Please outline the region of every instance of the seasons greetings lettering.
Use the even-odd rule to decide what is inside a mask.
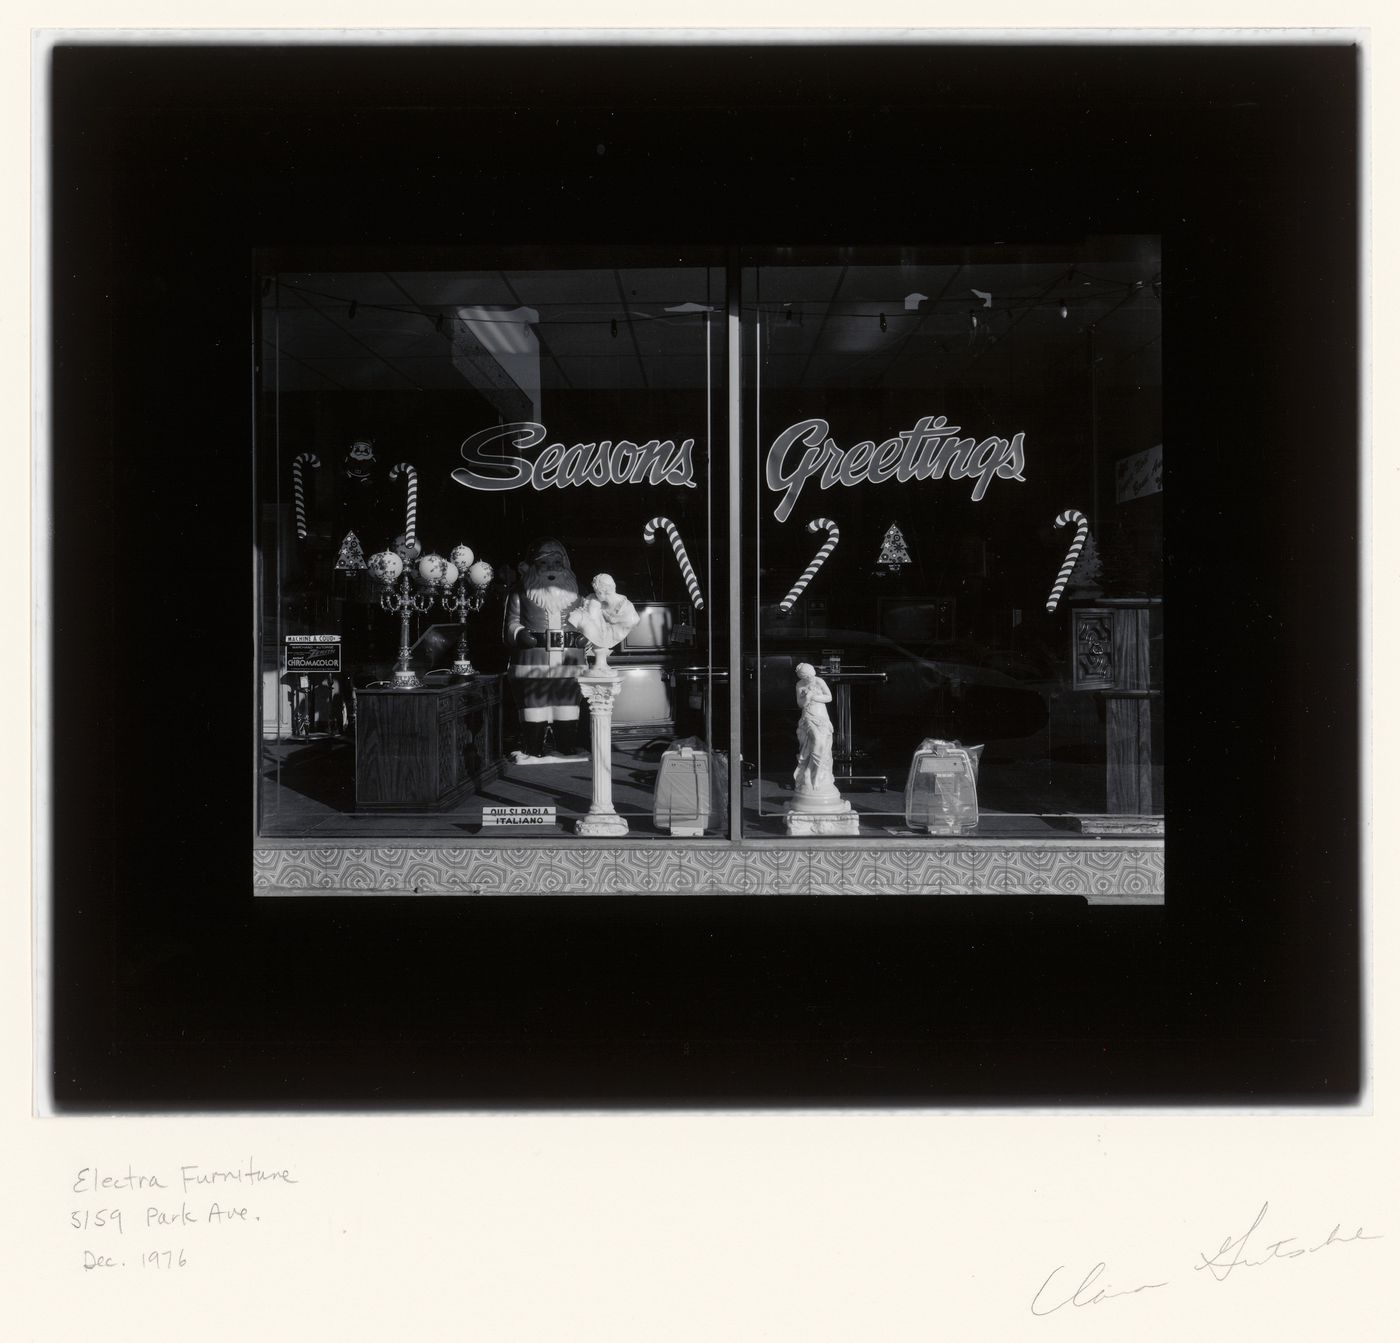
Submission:
[[[765,481],[769,490],[782,496],[773,514],[781,522],[790,516],[807,481],[816,479],[819,489],[868,483],[975,479],[971,498],[980,502],[994,477],[1024,482],[1024,433],[1016,433],[1012,439],[961,437],[961,428],[941,416],[922,416],[912,428],[882,442],[864,440],[843,451],[832,437],[826,419],[804,419],[783,430],[772,442],[766,458]],[[470,489],[493,491],[630,484],[667,485],[692,488],[694,439],[573,443],[549,442],[546,426],[533,422],[513,422],[478,432],[463,441],[460,452],[467,465],[451,472],[454,480]]]
[[[772,443],[766,461],[766,485],[783,496],[773,515],[781,522],[789,517],[806,483],[816,477],[822,491],[837,485],[850,486],[864,482],[878,485],[892,479],[902,484],[912,480],[977,478],[971,498],[980,502],[994,477],[1024,481],[1024,433],[1018,433],[1010,440],[994,436],[981,440],[959,437],[961,429],[941,416],[920,418],[914,427],[876,445],[873,440],[860,441],[844,452],[829,435],[829,422],[818,418],[801,421],[784,430]]]
[[[468,465],[452,472],[453,479],[468,488],[487,491],[512,490],[528,485],[537,490],[587,485],[630,484],[671,485],[693,488],[693,438],[681,442],[652,440],[639,444],[626,440],[573,444],[549,443],[533,461],[519,454],[538,448],[549,437],[544,425],[532,422],[512,422],[473,434],[462,443],[460,453]],[[514,453],[501,450],[501,444],[514,448]]]

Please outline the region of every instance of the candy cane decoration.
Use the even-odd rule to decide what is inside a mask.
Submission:
[[[690,598],[696,610],[704,610],[704,601],[697,578],[688,557],[684,544],[674,523],[668,518],[657,516],[646,523],[644,530],[644,539],[647,544],[654,544],[657,529],[664,529],[669,538],[676,558],[687,586]]]
[[[292,466],[297,539],[304,539],[307,534],[305,501],[303,481],[303,464],[309,465],[313,470],[320,467],[319,457],[314,453],[305,451],[294,458]]]
[[[393,467],[389,474],[390,480],[396,480],[401,473],[407,476],[407,490],[406,523],[404,537],[405,541],[410,548],[416,543],[417,474],[414,467],[407,463],[399,463]]]
[[[1056,516],[1055,527],[1062,527],[1071,522],[1077,524],[1077,534],[1068,551],[1046,604],[1047,612],[1054,612],[1061,594],[1075,566],[1089,530],[1088,522],[1084,515],[1076,510],[1069,509]]]
[[[828,533],[828,538],[779,606],[780,613],[787,615],[805,588],[838,544],[840,537],[839,527],[834,521],[824,518],[816,518],[808,523],[807,530],[814,533],[824,528]]]

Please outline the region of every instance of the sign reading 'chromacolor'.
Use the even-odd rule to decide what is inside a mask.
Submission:
[[[521,454],[539,447],[549,436],[544,425],[532,422],[512,422],[475,433],[462,442],[460,453],[468,465],[451,472],[454,480],[469,488],[486,491],[512,490],[528,485],[537,490],[587,485],[640,484],[693,487],[693,438],[678,444],[672,440],[652,440],[640,444],[627,440],[593,442],[568,445],[558,442],[546,444],[532,461]]]
[[[818,418],[803,420],[784,430],[773,441],[766,460],[766,484],[771,491],[784,494],[773,516],[784,522],[791,513],[806,482],[817,477],[820,490],[863,483],[879,484],[893,479],[902,484],[912,480],[977,478],[971,498],[980,502],[994,477],[1024,481],[1024,433],[1018,433],[1010,440],[994,436],[981,440],[959,437],[961,430],[941,416],[920,418],[913,427],[877,445],[872,439],[860,442],[843,451],[829,435],[829,422]]]

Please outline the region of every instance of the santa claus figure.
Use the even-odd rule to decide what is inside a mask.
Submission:
[[[566,756],[577,754],[580,706],[577,676],[586,669],[583,639],[566,618],[579,599],[579,586],[563,544],[549,537],[533,540],[518,568],[518,581],[505,606],[503,638],[511,652],[509,674],[522,724],[522,758],[537,758],[546,755],[547,737],[552,734],[554,753]]]

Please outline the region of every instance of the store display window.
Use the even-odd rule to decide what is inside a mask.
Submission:
[[[804,252],[789,248],[742,272],[755,461],[748,487],[745,665],[755,690],[748,715],[756,777],[744,805],[745,834],[1016,835],[1157,830],[1162,812],[1162,489],[1160,257],[1155,239],[1110,239],[1079,248]]]
[[[1074,850],[1091,869],[1097,841],[1112,858],[1098,889],[1160,893],[1163,801],[1162,270],[1158,239],[1120,236],[1052,246],[704,249],[685,254],[576,248],[363,257],[269,253],[258,256],[259,842],[270,853],[366,847],[469,855],[536,847],[564,890],[585,867],[605,886],[635,859],[644,885],[746,889],[779,869],[810,890],[820,853],[854,853],[876,889],[942,889],[937,854],[988,854],[987,880],[1020,881],[1018,863]],[[699,865],[667,877],[646,853],[659,841],[682,842]]]
[[[491,266],[426,269],[407,257],[381,269],[286,269],[265,262],[260,282],[261,834],[342,841],[370,835],[443,841],[478,836],[727,834],[726,742],[716,731],[715,690],[722,685],[728,637],[726,451],[717,399],[723,356],[724,268],[668,255],[649,265],[632,254],[562,265],[496,255]],[[596,750],[594,714],[608,720]]]

